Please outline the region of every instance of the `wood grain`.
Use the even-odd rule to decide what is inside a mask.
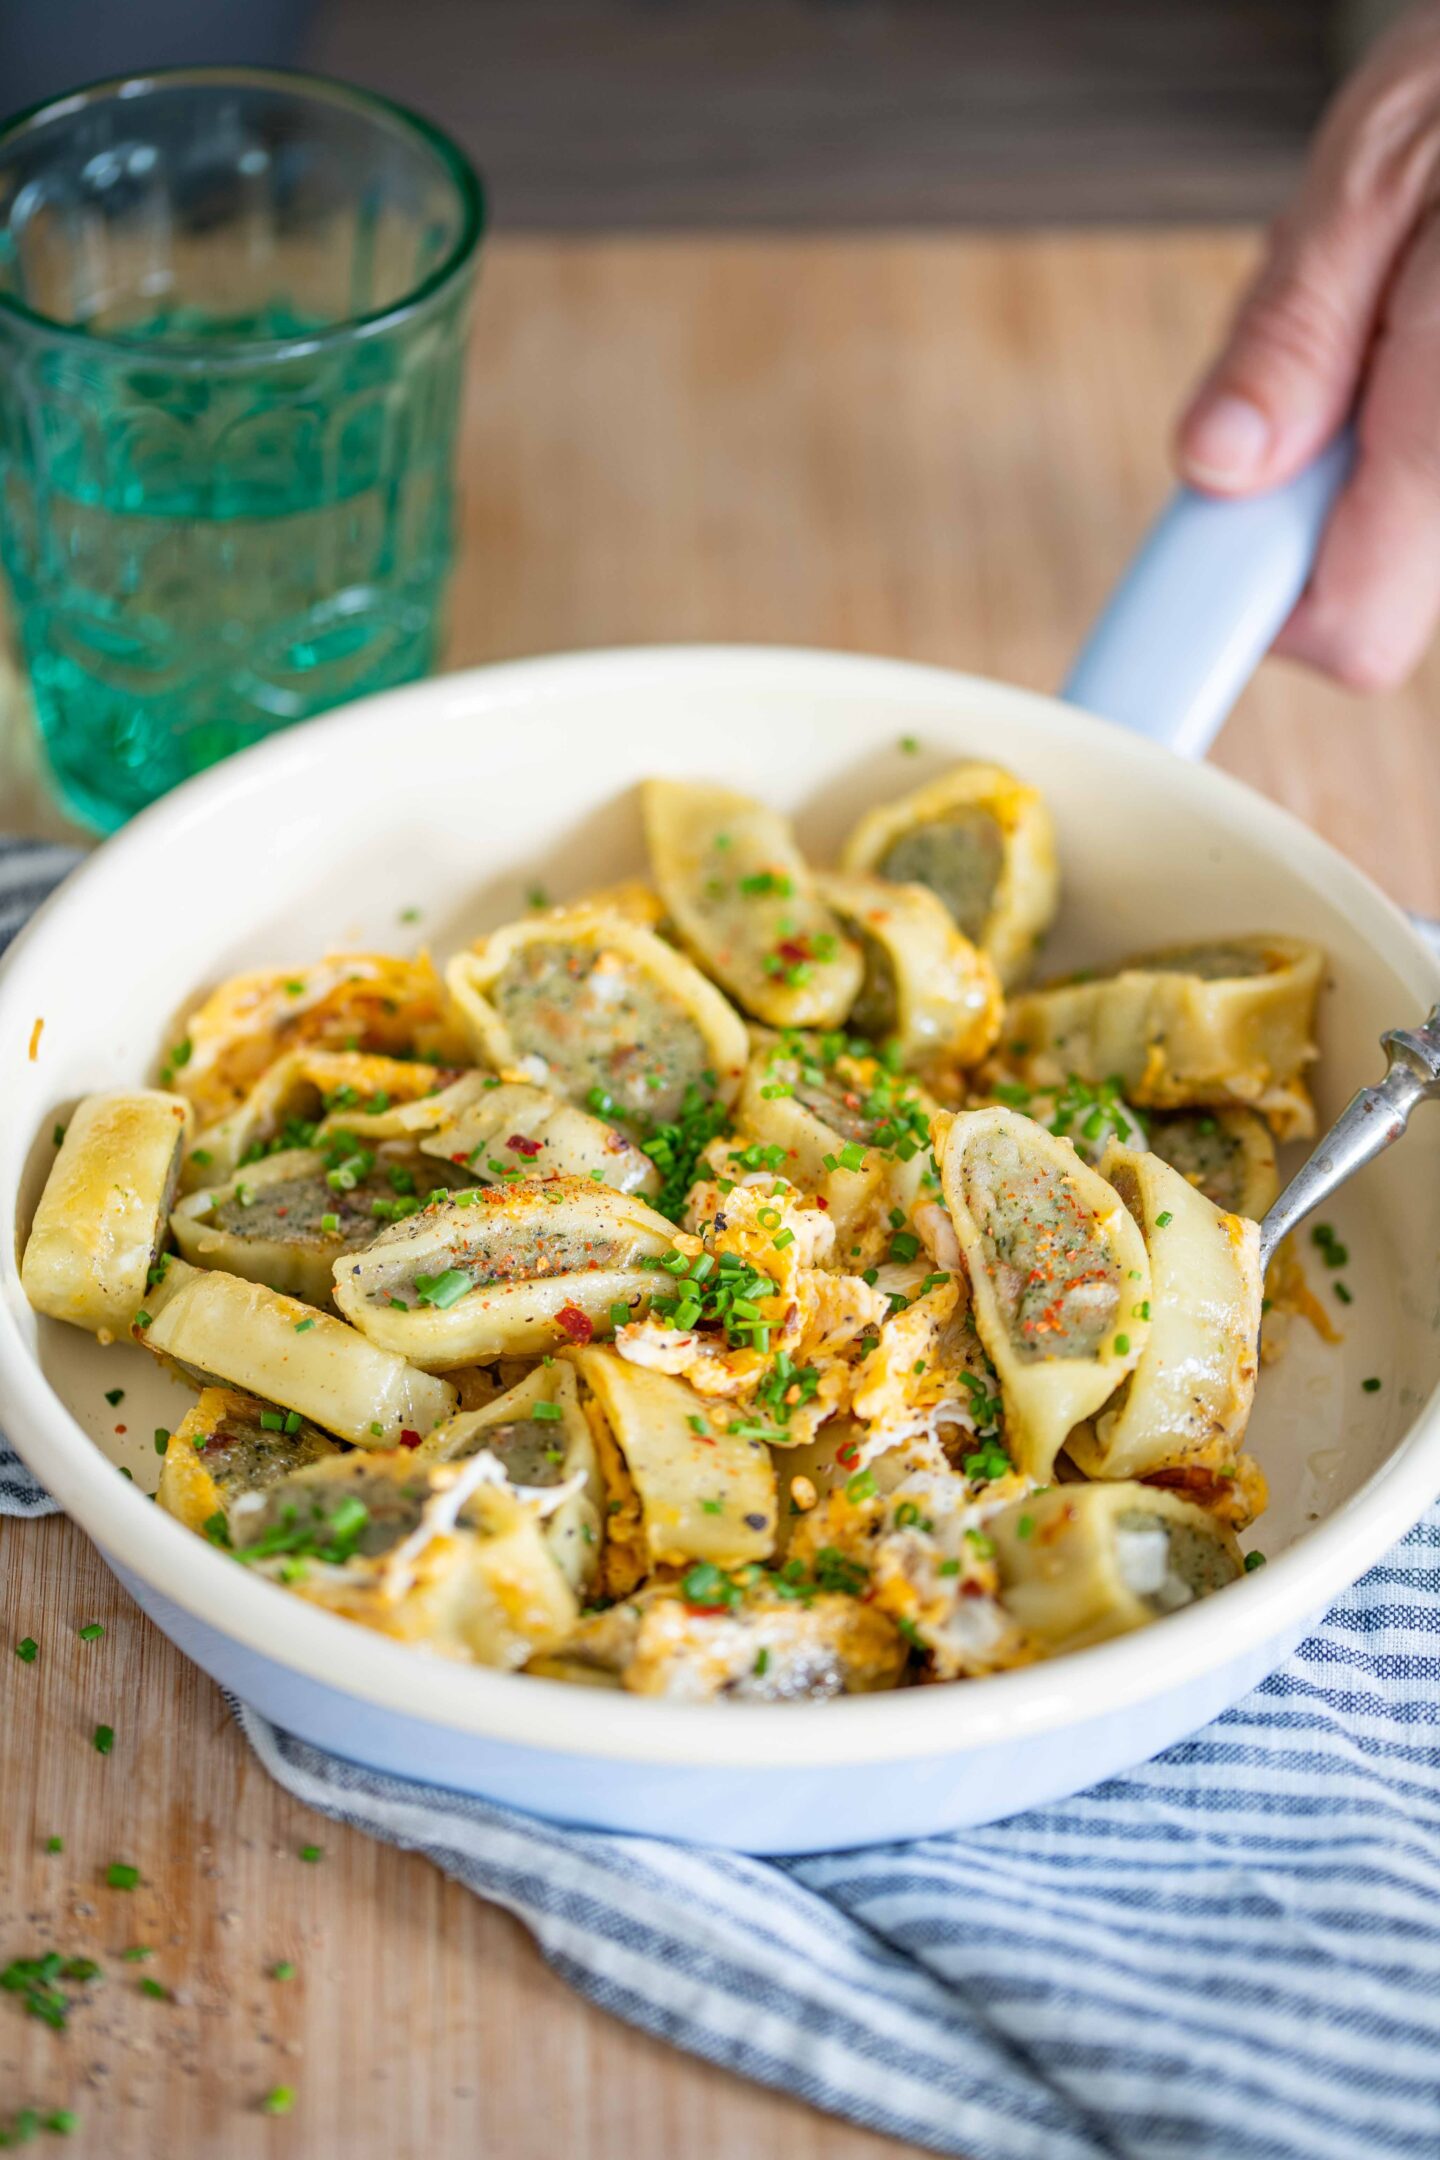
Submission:
[[[1164,444],[1171,411],[1249,257],[1243,236],[524,242],[494,248],[481,295],[466,417],[464,530],[450,647],[455,664],[566,646],[671,638],[782,640],[907,654],[1051,686],[1165,486]],[[0,1850],[0,1961],[50,1946],[101,1958],[108,1978],[58,2037],[0,1996],[0,2108],[75,2106],[83,2122],[65,2150],[86,2160],[440,2160],[478,2152],[504,2160],[872,2160],[903,2150],[662,2049],[585,2006],[549,1975],[516,1924],[445,1882],[424,1862],[317,1823],[256,1769],[214,1690],[146,1625],[69,1524],[0,1524],[0,1788],[8,1833]],[[1440,788],[1440,741],[1426,718],[1440,685],[1433,659],[1411,691],[1362,702],[1268,667],[1221,740],[1219,759],[1318,827],[1408,903],[1440,912],[1440,867],[1427,838]],[[13,713],[0,732],[4,819],[44,817],[26,777],[26,731]],[[281,2082],[299,2095],[288,2123],[263,2118],[258,2099]],[[113,1858],[141,1867],[134,1894],[102,1887]],[[172,2005],[139,1994],[141,1971],[180,1991]],[[115,1962],[137,1940],[157,1947],[148,1967]],[[42,1646],[29,1667],[9,1650],[27,1632]],[[90,1740],[99,1721],[118,1735],[108,1758]],[[108,1634],[87,1646],[75,1631],[97,1618]],[[313,1839],[325,1852],[313,1867],[296,1856]],[[296,1980],[266,1977],[286,1957]]]
[[[507,231],[970,224],[1262,218],[1290,192],[1332,74],[1332,6],[1301,0],[961,0],[497,0],[321,0],[306,49],[312,65],[401,99],[445,125],[483,166],[497,224]]]

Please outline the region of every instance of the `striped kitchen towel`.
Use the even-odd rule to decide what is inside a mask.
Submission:
[[[1232,1712],[1150,1764],[1074,1799],[991,1826],[893,1847],[773,1862],[556,1826],[334,1759],[233,1705],[258,1758],[284,1787],[324,1814],[412,1850],[523,1920],[553,1967],[598,2005],[679,2046],[879,2131],[970,2160],[1429,2160],[1440,2154],[1440,1508],[1341,1600],[1291,1660]],[[0,857],[0,939],[46,876],[38,850],[21,866]],[[43,1513],[47,1498],[0,1440],[0,1513]]]

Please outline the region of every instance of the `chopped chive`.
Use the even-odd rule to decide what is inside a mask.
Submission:
[[[1368,1377],[1362,1381],[1362,1389],[1368,1393],[1374,1393],[1380,1391],[1383,1382],[1380,1377]]]
[[[48,1853],[61,1853],[64,1849],[64,1842],[62,1837],[58,1835],[52,1835],[46,1838],[45,1849]]]
[[[260,1415],[260,1424],[263,1429],[276,1432],[283,1431],[285,1423],[284,1415],[280,1411],[272,1409],[263,1409]]]
[[[537,1401],[532,1408],[531,1415],[538,1421],[561,1421],[564,1415],[563,1408],[559,1403],[548,1401]]]
[[[615,1303],[610,1306],[610,1319],[613,1327],[619,1328],[627,1324],[631,1318],[630,1308],[622,1303]]]
[[[119,1890],[133,1891],[141,1880],[139,1867],[129,1863],[113,1862],[107,1866],[105,1879],[108,1886]]]
[[[271,1976],[275,1979],[281,1981],[287,1981],[293,1978],[296,1972],[296,1966],[292,1961],[283,1960],[276,1963],[271,1969]]]
[[[839,1152],[839,1163],[846,1171],[857,1172],[863,1168],[866,1160],[866,1150],[860,1143],[851,1141],[847,1143]]]
[[[1245,1554],[1243,1564],[1245,1572],[1253,1572],[1262,1567],[1266,1564],[1265,1556],[1257,1550],[1252,1549]]]
[[[1164,1210],[1156,1218],[1156,1228],[1162,1228],[1166,1227],[1174,1220],[1172,1211]]]
[[[305,1332],[313,1329],[316,1321],[312,1318],[306,1318],[294,1324],[294,1332]]]
[[[63,1143],[65,1136],[66,1128],[64,1124],[57,1122],[53,1128],[52,1139],[53,1145],[58,1149]]]
[[[151,1999],[169,2002],[172,1998],[170,1990],[165,1984],[149,1976],[142,1976],[138,1984],[140,1992]]]
[[[1128,1335],[1122,1333],[1115,1336],[1113,1346],[1117,1355],[1124,1356],[1130,1352],[1130,1341]]]
[[[1339,1302],[1346,1305],[1353,1304],[1353,1294],[1343,1281],[1337,1280],[1332,1286],[1334,1294]]]
[[[320,1225],[322,1231],[331,1234],[339,1233],[340,1221],[338,1214],[333,1212],[322,1213]]]
[[[79,2118],[75,2111],[67,2108],[60,2108],[48,2112],[42,2119],[42,2127],[48,2132],[61,2135],[71,2135],[77,2127]]]
[[[468,1270],[453,1267],[446,1269],[435,1275],[417,1275],[414,1279],[414,1289],[418,1302],[440,1310],[448,1309],[474,1287],[474,1275]]]
[[[102,1623],[94,1622],[82,1626],[78,1631],[79,1639],[87,1642],[101,1639],[106,1632]]]
[[[112,1727],[103,1723],[96,1726],[93,1737],[93,1744],[96,1751],[103,1755],[109,1755],[113,1749],[115,1735]]]
[[[107,1390],[104,1398],[110,1406],[115,1407],[119,1405],[124,1398],[124,1388],[117,1388],[111,1390]]]
[[[15,1654],[20,1658],[22,1662],[33,1663],[38,1655],[38,1645],[33,1637],[27,1636],[20,1641],[15,1647]]]
[[[277,2085],[264,2095],[260,2104],[262,2111],[270,2115],[279,2116],[288,2115],[294,2107],[296,2096],[294,2088],[286,2085]]]
[[[912,755],[918,754],[920,747],[919,739],[911,735],[900,737],[898,747],[903,754]]]
[[[144,1962],[150,1959],[155,1953],[151,1946],[140,1944],[127,1947],[121,1954],[122,1960],[128,1962]]]
[[[309,1844],[299,1848],[299,1857],[304,1861],[312,1863],[317,1862],[322,1858],[323,1849],[319,1845]]]
[[[154,1428],[153,1441],[155,1452],[162,1456],[166,1453],[171,1436],[170,1432],[164,1428]]]

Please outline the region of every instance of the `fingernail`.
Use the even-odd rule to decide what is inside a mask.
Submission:
[[[1248,399],[1227,392],[1199,404],[1187,420],[1182,431],[1182,452],[1186,470],[1195,478],[1235,482],[1247,478],[1261,462],[1270,443],[1271,429],[1266,415]]]

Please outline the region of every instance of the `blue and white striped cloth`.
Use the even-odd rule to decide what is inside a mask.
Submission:
[[[970,2160],[1431,2160],[1440,2155],[1440,1508],[1343,1599],[1283,1669],[1198,1737],[1078,1798],[989,1827],[900,1846],[775,1862],[563,1828],[339,1762],[234,1705],[257,1756],[278,1781],[317,1811],[413,1850],[524,1921],[554,1969],[598,2005],[679,2046],[879,2131]],[[62,862],[0,858],[0,940]],[[50,1503],[0,1441],[0,1513],[42,1513]]]

